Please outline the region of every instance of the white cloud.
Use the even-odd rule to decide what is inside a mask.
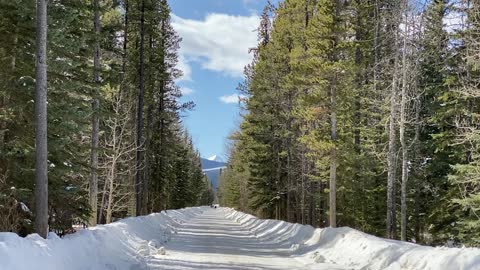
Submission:
[[[183,64],[187,71],[184,70],[185,74],[189,74],[188,62],[194,61],[199,62],[204,69],[221,72],[234,77],[242,77],[244,66],[251,62],[252,56],[248,52],[249,48],[256,46],[257,42],[257,35],[255,31],[259,24],[259,18],[257,15],[245,16],[236,16],[224,14],[213,13],[206,16],[205,20],[199,20],[185,19],[172,14],[172,24],[183,40],[181,44],[180,52]]]
[[[250,6],[256,3],[256,1],[259,1],[257,0],[242,0],[244,7],[248,9]]]
[[[233,95],[228,95],[222,96],[219,98],[221,102],[228,104],[237,103],[241,102],[240,101],[240,99],[244,99],[245,97],[246,96],[235,94],[231,94]]]
[[[193,89],[186,87],[181,87],[180,90],[183,96],[185,96],[193,94],[195,91]]]
[[[190,66],[185,58],[181,53],[179,56],[177,67],[179,69],[180,69],[183,73],[182,77],[177,80],[179,81],[191,81],[191,75],[192,71]]]

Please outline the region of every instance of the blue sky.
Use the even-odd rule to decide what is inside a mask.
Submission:
[[[184,114],[184,122],[202,156],[207,157],[215,155],[224,155],[228,135],[237,128],[240,121],[237,86],[243,79],[242,72],[245,65],[251,61],[251,57],[248,53],[248,49],[256,45],[256,34],[255,30],[259,22],[259,16],[267,0],[169,0],[172,10],[172,24],[183,39],[180,51],[180,62],[179,67],[183,70],[185,75],[178,83],[185,93],[183,100],[192,100],[197,104],[194,111]]]

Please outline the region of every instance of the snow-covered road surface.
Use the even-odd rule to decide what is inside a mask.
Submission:
[[[480,270],[480,249],[466,248],[427,247],[404,242],[389,240],[377,237],[347,227],[316,229],[310,226],[275,220],[265,220],[228,208],[193,207],[184,209],[164,211],[146,216],[128,218],[106,225],[100,225],[60,238],[54,234],[49,234],[48,239],[44,239],[35,234],[22,238],[12,233],[0,233],[0,270],[155,270],[159,269],[176,270],[204,269],[213,270],[269,270],[296,269],[337,270],[341,269],[364,270]]]
[[[245,226],[227,217],[228,212],[222,209],[207,209],[204,213],[191,219],[177,228],[177,232],[166,245],[167,254],[154,257],[149,263],[150,269],[160,269],[183,270],[193,269],[230,270],[256,270],[263,269],[267,270],[282,269],[327,269],[331,270],[346,269],[330,264],[317,264],[309,266],[299,259],[291,256],[293,251],[266,237],[257,236]]]

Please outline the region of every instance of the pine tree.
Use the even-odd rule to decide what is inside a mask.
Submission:
[[[229,206],[244,212],[252,212],[250,206],[250,198],[248,186],[248,179],[250,179],[250,172],[247,164],[244,163],[247,153],[241,150],[245,148],[242,146],[241,135],[239,131],[229,136],[233,143],[230,147],[229,159],[228,161],[229,167],[227,168],[221,173],[219,183],[219,196],[220,204],[223,205]]]
[[[271,54],[273,45],[269,42],[271,33],[270,21],[272,9],[267,5],[263,13],[259,30],[259,44],[255,51],[255,58],[252,65],[246,69],[246,81],[242,88],[250,97],[246,103],[246,107],[249,112],[245,117],[244,123],[242,124],[241,141],[245,141],[245,150],[249,152],[248,161],[251,178],[248,180],[252,198],[250,203],[250,207],[265,217],[275,217],[279,218],[280,214],[281,195],[280,171],[281,165],[279,162],[279,142],[275,139],[278,135],[276,128],[278,125],[278,102],[272,94],[274,89],[277,89],[278,79],[274,77],[279,70],[279,64],[274,64],[267,55]],[[262,107],[267,104],[267,108]]]

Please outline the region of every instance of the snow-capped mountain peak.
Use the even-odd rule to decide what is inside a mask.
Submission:
[[[211,161],[223,162],[223,161],[219,156],[215,155],[212,156],[208,158],[207,159]]]

